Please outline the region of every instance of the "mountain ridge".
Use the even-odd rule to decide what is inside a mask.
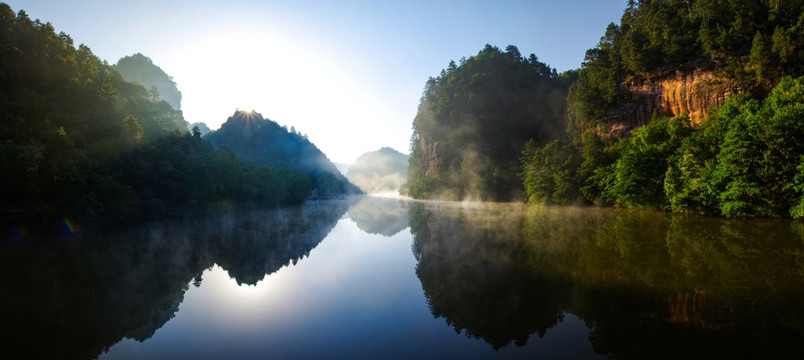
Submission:
[[[310,141],[306,136],[280,125],[276,122],[265,118],[259,113],[255,111],[236,110],[219,129],[210,132],[203,138],[211,143],[216,149],[231,148],[240,160],[249,161],[259,165],[265,165],[270,167],[283,168],[303,173],[310,177],[313,188],[322,196],[331,196],[357,193],[361,192],[346,179],[324,153]]]

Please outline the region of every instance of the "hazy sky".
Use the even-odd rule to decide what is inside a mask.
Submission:
[[[215,130],[237,109],[255,110],[270,119],[304,133],[334,162],[350,163],[362,153],[388,146],[408,154],[411,126],[425,82],[454,60],[475,55],[486,44],[501,47],[515,44],[523,55],[536,54],[540,60],[561,71],[580,67],[586,50],[596,45],[608,24],[619,20],[627,0],[435,1],[376,1],[141,0],[118,1],[4,0],[15,12],[24,9],[31,18],[50,23],[73,38],[76,45],[84,43],[98,56],[113,65],[121,57],[141,52],[173,77],[183,95],[182,108],[187,122],[203,122]]]

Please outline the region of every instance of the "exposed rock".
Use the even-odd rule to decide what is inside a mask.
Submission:
[[[648,123],[655,116],[662,118],[670,118],[683,114],[687,114],[694,125],[699,125],[708,114],[710,110],[721,106],[731,94],[748,92],[754,89],[757,85],[718,77],[713,70],[691,69],[678,69],[663,76],[647,79],[631,80],[622,85],[631,92],[634,100],[613,112],[611,121],[606,121],[606,126],[602,131],[610,136],[617,137],[625,135],[632,130]]]
[[[420,140],[420,144],[422,151],[422,164],[426,165],[424,172],[425,176],[429,178],[434,178],[438,177],[439,171],[438,149],[439,141],[427,142],[424,136]]]

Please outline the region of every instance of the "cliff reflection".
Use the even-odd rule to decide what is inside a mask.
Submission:
[[[144,341],[174,316],[190,283],[200,285],[202,272],[217,263],[240,284],[254,284],[284,266],[307,256],[326,236],[346,211],[350,201],[325,201],[287,209],[235,211],[212,217],[163,222],[93,234],[80,234],[73,238],[18,244],[6,244],[0,250],[0,312],[3,352],[10,354],[25,354],[29,358],[52,358],[81,359],[94,358],[124,337]]]
[[[562,314],[573,312],[593,328],[590,338],[596,352],[616,358],[738,356],[781,356],[801,353],[804,330],[803,225],[789,220],[748,219],[736,220],[675,215],[658,212],[607,209],[558,207],[554,208],[495,205],[468,207],[457,204],[414,204],[410,208],[414,255],[420,260],[416,269],[433,315],[441,317],[458,332],[482,339],[496,349],[512,343],[523,346],[532,334],[543,335],[562,320]]]

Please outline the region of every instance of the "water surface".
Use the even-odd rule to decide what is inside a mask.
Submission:
[[[310,202],[300,207],[263,210],[231,210],[212,217],[167,221],[49,239],[22,239],[0,247],[0,325],[5,349],[34,358],[119,359],[166,358],[646,358],[776,357],[802,355],[804,326],[804,224],[788,220],[750,219],[730,220],[647,211],[492,204],[409,202],[398,199],[364,197],[346,200]]]

